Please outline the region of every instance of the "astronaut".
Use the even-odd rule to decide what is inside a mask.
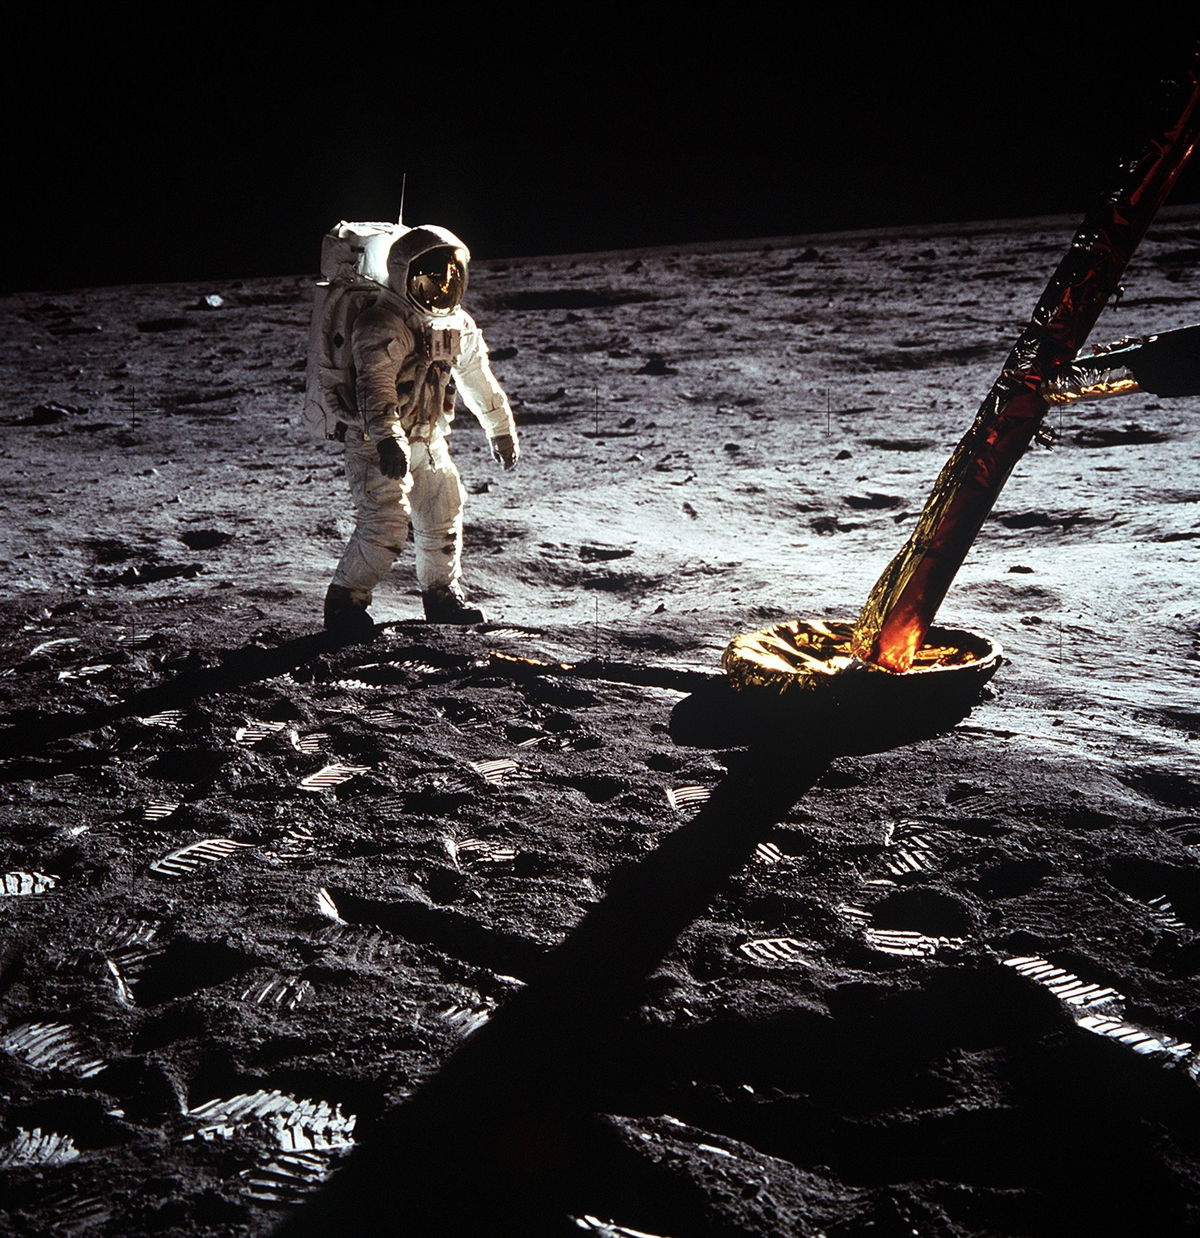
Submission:
[[[464,624],[483,622],[483,612],[466,601],[460,584],[464,490],[447,446],[458,391],[486,432],[495,459],[506,471],[518,463],[518,438],[510,403],[492,373],[482,333],[460,304],[467,285],[468,251],[457,235],[437,225],[422,225],[403,232],[388,250],[386,286],[355,320],[350,335],[357,412],[338,434],[345,443],[345,468],[356,507],[356,526],[325,596],[324,628],[343,640],[367,640],[375,634],[368,611],[373,591],[404,547],[411,523],[418,581],[428,622]]]

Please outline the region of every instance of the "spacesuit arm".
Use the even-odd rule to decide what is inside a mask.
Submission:
[[[402,445],[406,445],[406,437],[401,426],[397,379],[401,366],[414,349],[415,341],[406,326],[380,320],[367,310],[357,319],[352,332],[351,346],[355,370],[356,401],[361,427],[372,443],[378,444],[384,438],[394,438]]]
[[[490,439],[507,436],[516,441],[517,433],[512,410],[507,397],[499,385],[490,367],[487,347],[480,330],[472,324],[463,334],[459,359],[454,371],[456,385],[466,405],[482,426]]]

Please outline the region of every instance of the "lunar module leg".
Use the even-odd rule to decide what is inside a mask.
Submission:
[[[894,672],[907,672],[949,587],[1014,466],[1039,429],[1046,409],[1045,386],[1069,368],[1113,293],[1132,254],[1200,137],[1200,56],[1192,64],[1181,108],[1177,105],[1170,122],[1137,159],[1123,166],[1121,183],[1084,220],[968,432],[945,465],[910,538],[877,581],[855,625],[851,651],[856,658]]]

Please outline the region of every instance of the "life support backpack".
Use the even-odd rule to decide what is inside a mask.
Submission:
[[[326,234],[321,245],[320,277],[315,286],[308,347],[303,421],[315,434],[327,439],[336,438],[336,425],[355,416],[354,371],[350,345],[352,327],[360,311],[370,305],[387,280],[387,254],[394,240],[410,230],[405,225],[375,222],[341,222]]]

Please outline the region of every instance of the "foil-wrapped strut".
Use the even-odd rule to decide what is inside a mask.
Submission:
[[[1200,139],[1200,57],[1194,57],[1178,106],[1161,132],[1152,138],[1139,158],[1122,166],[1119,184],[1085,218],[969,430],[941,471],[913,532],[875,584],[855,624],[851,655],[899,673],[908,670],[957,572],[1013,468],[1038,431],[1047,408],[1041,386],[1072,365],[1150,223]]]
[[[1042,396],[1048,403],[1059,404],[1142,391],[1168,398],[1200,394],[1200,325],[1172,331],[1119,340],[1076,360],[1042,385]]]
[[[1069,404],[1082,400],[1092,400],[1133,393],[1143,390],[1132,371],[1124,367],[1109,370],[1085,367],[1081,362],[1077,362],[1068,369],[1043,383],[1041,389],[1042,398],[1049,404],[1060,405]]]

